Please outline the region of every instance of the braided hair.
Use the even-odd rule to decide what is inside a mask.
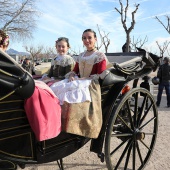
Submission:
[[[2,30],[0,30],[0,46],[7,47],[9,44],[9,35],[7,34]]]
[[[70,48],[69,39],[65,37],[60,37],[55,41],[57,46],[57,43],[61,41],[65,41],[67,43],[67,47]]]

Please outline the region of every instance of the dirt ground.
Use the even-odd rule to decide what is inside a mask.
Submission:
[[[170,168],[170,134],[170,109],[165,107],[166,105],[166,96],[164,91],[162,98],[161,106],[158,109],[158,116],[159,120],[158,129],[158,134],[156,144],[152,155],[148,163],[145,168],[145,170],[169,170]],[[64,166],[65,170],[73,170],[77,169],[78,170],[107,170],[105,162],[101,163],[96,154],[91,152],[90,151],[90,143],[89,141],[86,145],[76,152],[69,156],[65,158],[64,159]],[[50,163],[38,165],[26,165],[26,166],[25,170],[58,170],[57,163],[58,162],[52,162]],[[157,91],[157,87],[154,87],[154,97],[156,100]],[[155,74],[154,72],[151,76],[153,77]],[[18,167],[18,170],[22,169]]]

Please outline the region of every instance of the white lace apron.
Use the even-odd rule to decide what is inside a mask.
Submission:
[[[50,87],[55,94],[59,99],[60,103],[60,105],[63,105],[64,101],[68,102],[69,103],[80,103],[86,101],[90,101],[91,103],[91,98],[89,90],[89,86],[91,82],[91,80],[75,80],[71,82],[68,82],[68,79],[64,79],[64,80],[57,82],[50,86]]]

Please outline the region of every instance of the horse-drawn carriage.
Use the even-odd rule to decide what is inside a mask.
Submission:
[[[135,58],[120,64],[113,63],[113,67],[110,68],[103,73],[100,82],[102,98],[102,108],[103,124],[99,135],[97,139],[92,139],[80,136],[62,132],[57,137],[41,142],[37,141],[28,121],[24,108],[24,100],[32,95],[34,90],[34,81],[31,76],[25,71],[8,55],[0,51],[0,169],[17,169],[17,165],[24,169],[26,164],[38,164],[57,161],[60,170],[64,169],[62,158],[66,157],[79,149],[88,142],[91,142],[90,151],[96,153],[102,162],[106,161],[107,168],[110,170],[115,169],[143,169],[151,156],[156,141],[158,120],[156,104],[153,97],[149,90],[135,85],[130,90],[126,85],[133,81],[146,76],[157,68],[160,58],[144,51],[131,53],[116,53],[115,56],[128,55],[134,56]]]

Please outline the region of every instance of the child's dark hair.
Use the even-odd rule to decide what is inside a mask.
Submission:
[[[60,37],[56,40],[56,44],[61,41],[65,41],[67,43],[67,47],[69,47],[70,49],[69,39],[65,37]]]
[[[94,30],[90,29],[86,29],[83,33],[84,34],[86,32],[92,32],[93,33],[95,38],[97,38],[96,33]]]
[[[9,44],[9,38],[8,34],[7,34],[2,30],[0,30],[0,46],[8,46]]]

